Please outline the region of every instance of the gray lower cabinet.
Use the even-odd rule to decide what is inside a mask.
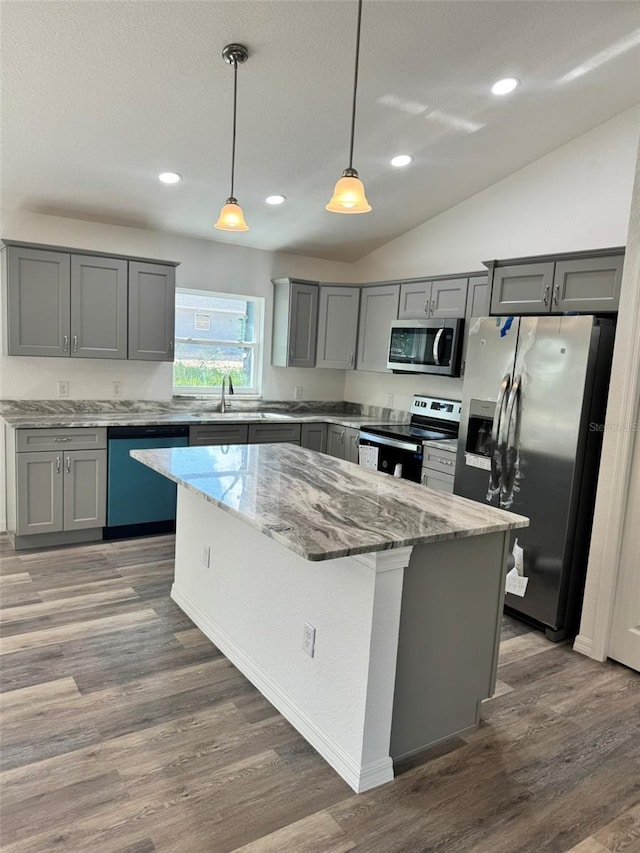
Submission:
[[[337,424],[327,424],[327,451],[328,455],[345,460],[353,462],[357,464],[359,460],[359,430],[342,426]]]
[[[358,287],[335,286],[321,285],[320,290],[316,358],[316,367],[340,369],[354,369],[355,363],[359,311],[360,291]]]
[[[129,359],[150,361],[173,361],[174,357],[175,293],[175,268],[167,265],[130,261],[129,268],[128,328]]]
[[[280,442],[300,444],[301,436],[301,424],[297,423],[267,424],[262,423],[258,424],[250,424],[248,430],[248,443],[275,443]]]
[[[302,447],[326,454],[327,444],[327,424],[323,423],[303,423],[301,426],[301,436],[300,443]]]
[[[387,373],[391,373],[387,366],[391,322],[398,318],[398,310],[400,295],[400,284],[395,285],[363,287],[361,291],[361,298],[358,337],[358,348],[357,369],[362,370]]]
[[[248,440],[248,424],[213,424],[211,425],[201,425],[191,426],[189,430],[189,445],[221,445],[246,444]]]
[[[7,291],[7,310],[6,329],[7,351],[8,355],[39,356],[68,356],[70,351],[70,255],[23,246],[8,246],[4,253],[5,276]]]
[[[318,282],[306,281],[286,278],[273,280],[274,294],[272,348],[272,365],[284,367],[315,367],[318,312],[319,287]]]
[[[456,457],[456,450],[446,450],[439,448],[431,448],[427,442],[424,447],[421,483],[429,488],[453,494]]]
[[[467,277],[460,277],[408,282],[400,284],[400,301],[398,319],[429,318],[464,318],[467,299]]]
[[[71,330],[70,353],[72,357],[127,359],[127,327],[128,265],[126,260],[93,256],[71,255]]]
[[[16,534],[20,536],[103,527],[106,522],[106,488],[107,450],[79,450],[75,451],[43,451],[18,453],[16,459]]]
[[[558,314],[567,312],[584,313],[597,313],[616,312],[618,308],[624,258],[624,248],[616,248],[531,259],[487,262],[491,273],[491,315]]]

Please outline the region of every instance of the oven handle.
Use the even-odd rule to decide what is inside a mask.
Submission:
[[[434,362],[436,366],[440,366],[440,360],[439,356],[440,342],[442,335],[444,331],[444,328],[440,328],[436,334],[434,339],[433,350],[433,356]]]
[[[360,444],[364,440],[369,441],[375,444],[392,447],[397,449],[410,451],[416,453],[422,453],[422,443],[416,443],[406,442],[398,439],[367,433],[361,430],[360,433]]]

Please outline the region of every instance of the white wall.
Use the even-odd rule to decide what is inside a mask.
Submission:
[[[503,180],[371,253],[356,264],[358,280],[365,282],[483,270],[483,260],[624,245],[626,241],[640,125],[640,107],[636,107],[584,134]],[[461,380],[352,372],[346,375],[345,400],[384,406],[389,394],[394,393],[394,407],[406,409],[413,393],[429,393],[454,397],[461,395]]]
[[[3,238],[154,258],[179,261],[176,276],[178,286],[262,296],[266,298],[265,335],[265,361],[263,373],[263,398],[268,399],[293,399],[295,385],[303,385],[303,399],[330,400],[342,399],[344,380],[343,371],[272,368],[270,364],[273,277],[296,276],[310,279],[346,282],[353,280],[354,268],[349,264],[240,247],[234,245],[135,228],[102,224],[27,212],[3,211],[0,233]],[[70,382],[70,397],[78,399],[106,399],[112,396],[112,381],[122,381],[122,397],[126,399],[166,399],[171,397],[172,369],[170,364],[77,359],[37,358],[0,356],[0,399],[39,399],[57,397],[57,380],[65,379]]]

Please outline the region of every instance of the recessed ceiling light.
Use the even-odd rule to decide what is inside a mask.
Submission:
[[[508,77],[500,80],[493,84],[491,90],[494,95],[505,95],[515,90],[519,86],[520,82],[517,78]]]
[[[399,155],[392,158],[390,162],[392,166],[397,167],[403,167],[408,165],[413,161],[413,157],[409,155]]]
[[[159,180],[164,183],[169,184],[174,184],[179,182],[182,180],[182,176],[180,174],[173,172],[163,172],[158,175]]]
[[[266,203],[272,205],[280,205],[286,201],[286,196],[279,194],[275,194],[269,196],[265,198]]]

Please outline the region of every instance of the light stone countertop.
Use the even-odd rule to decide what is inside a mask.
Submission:
[[[528,526],[529,521],[524,517],[476,502],[432,490],[412,482],[362,468],[357,465],[289,444],[265,444],[224,447],[197,447],[131,451],[132,457],[210,502],[237,517],[306,559],[315,561],[508,530]]]
[[[184,425],[188,426],[224,423],[307,423],[322,422],[333,423],[348,427],[358,428],[364,424],[380,423],[381,419],[377,417],[356,415],[348,413],[322,412],[292,413],[252,411],[229,411],[223,414],[215,412],[163,412],[159,411],[137,412],[128,412],[67,413],[35,413],[5,414],[1,417],[10,427],[23,429],[37,428],[107,427],[118,426]]]

